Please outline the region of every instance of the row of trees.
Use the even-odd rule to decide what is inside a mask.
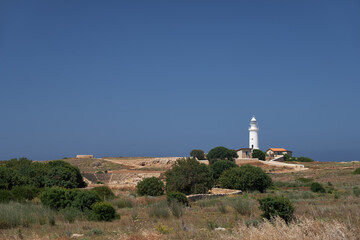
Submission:
[[[226,188],[247,191],[252,191],[256,190],[263,192],[272,185],[272,180],[261,168],[248,165],[242,166],[240,167],[233,162],[228,160],[219,160],[208,166],[199,162],[193,158],[188,158],[184,159],[178,159],[170,170],[166,171],[165,174],[166,185],[158,178],[148,178],[138,183],[137,190],[140,195],[145,195],[158,196],[164,194],[164,189],[167,192],[180,192],[187,195],[190,194],[196,194],[207,193],[210,189],[216,185]]]
[[[79,169],[62,160],[51,161],[46,163],[42,162],[34,162],[26,158],[21,158],[19,159],[12,159],[8,161],[5,161],[0,164],[0,189],[10,190],[16,186],[21,186],[25,185],[32,186],[39,188],[57,186],[67,188],[82,188],[86,187],[86,183],[84,181]]]
[[[238,158],[237,152],[234,150],[226,148],[222,146],[212,148],[206,156],[206,158],[204,151],[199,149],[195,149],[190,152],[190,156],[198,159],[199,160],[203,160],[207,159],[211,163],[213,163],[219,160],[231,160],[231,161],[237,158]],[[254,158],[258,158],[260,160],[265,160],[265,152],[262,151],[258,149],[254,149],[252,153],[252,157]]]

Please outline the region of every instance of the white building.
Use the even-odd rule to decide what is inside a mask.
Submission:
[[[255,116],[253,116],[250,123],[249,134],[249,148],[254,149],[259,149],[258,133],[259,129],[257,125],[257,122]]]

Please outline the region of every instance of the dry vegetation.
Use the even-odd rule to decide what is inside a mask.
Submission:
[[[111,222],[96,222],[88,221],[80,216],[71,217],[68,213],[54,212],[41,206],[36,199],[26,205],[14,203],[10,204],[0,204],[0,227],[11,217],[15,227],[9,228],[3,226],[0,232],[0,239],[167,239],[290,239],[360,239],[360,212],[359,208],[360,192],[360,175],[351,174],[355,168],[360,167],[359,163],[316,163],[304,163],[310,169],[306,171],[279,173],[269,173],[275,182],[275,186],[266,193],[246,193],[242,196],[232,196],[199,201],[191,203],[191,207],[172,206],[168,207],[164,196],[158,197],[136,197],[134,189],[130,187],[117,189],[115,192],[119,197],[111,201],[122,218]],[[258,207],[257,199],[270,194],[286,195],[294,202],[296,219],[287,225],[281,219],[277,219],[271,223],[262,219]],[[312,181],[321,182],[326,189],[326,193],[314,193],[310,191],[310,185]]]

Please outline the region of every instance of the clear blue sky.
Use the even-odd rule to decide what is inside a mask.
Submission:
[[[360,140],[360,1],[352,1],[128,1],[24,1],[0,0],[0,160],[23,156],[36,160],[54,159],[82,154],[93,154],[99,156],[185,156],[195,147],[207,151],[219,145],[235,149],[248,146],[248,126],[253,113],[257,117],[260,129],[260,147],[263,151],[270,147],[284,147],[293,151],[296,156],[305,155],[320,161],[342,161],[359,160]]]

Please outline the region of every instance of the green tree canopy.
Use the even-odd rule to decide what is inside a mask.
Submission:
[[[213,187],[214,181],[212,174],[209,168],[205,164],[199,163],[196,159],[192,158],[188,158],[184,159],[178,159],[170,170],[165,171],[166,185],[166,192],[181,192],[187,194],[205,193]]]
[[[139,182],[136,187],[137,189],[137,193],[142,196],[144,195],[153,196],[159,196],[164,194],[164,184],[159,178],[153,177],[149,177],[151,178],[146,178]]]
[[[207,155],[207,158],[211,164],[217,161],[218,160],[228,160],[232,161],[236,158],[238,157],[238,156],[235,150],[233,150],[226,148],[222,146],[221,146],[211,149]]]
[[[45,186],[49,187],[54,186],[58,186],[68,188],[82,188],[86,186],[86,184],[84,181],[79,169],[77,167],[73,166],[68,163],[61,160],[54,160],[56,161],[51,161],[48,163],[50,167],[50,169],[45,180]]]
[[[18,159],[12,159],[0,165],[0,189],[12,189],[12,187],[22,185],[31,185],[40,188],[44,187],[59,186],[67,188],[82,188],[86,186],[80,171],[77,167],[73,166],[66,162],[58,160],[47,162],[33,162],[25,158]]]
[[[190,152],[190,156],[191,156],[198,159],[199,160],[205,160],[205,154],[203,150],[197,149],[195,149]]]
[[[238,165],[231,161],[225,160],[220,160],[210,165],[210,167],[212,171],[214,179],[216,179],[217,180],[225,170],[235,167],[238,167]]]
[[[265,160],[265,153],[262,151],[258,149],[253,149],[252,156],[252,158],[258,158],[260,160]]]
[[[223,172],[219,179],[219,183],[221,187],[232,189],[236,189],[246,191],[252,191],[257,190],[263,192],[272,185],[272,180],[261,168],[252,166],[248,164],[237,168],[231,168]]]

